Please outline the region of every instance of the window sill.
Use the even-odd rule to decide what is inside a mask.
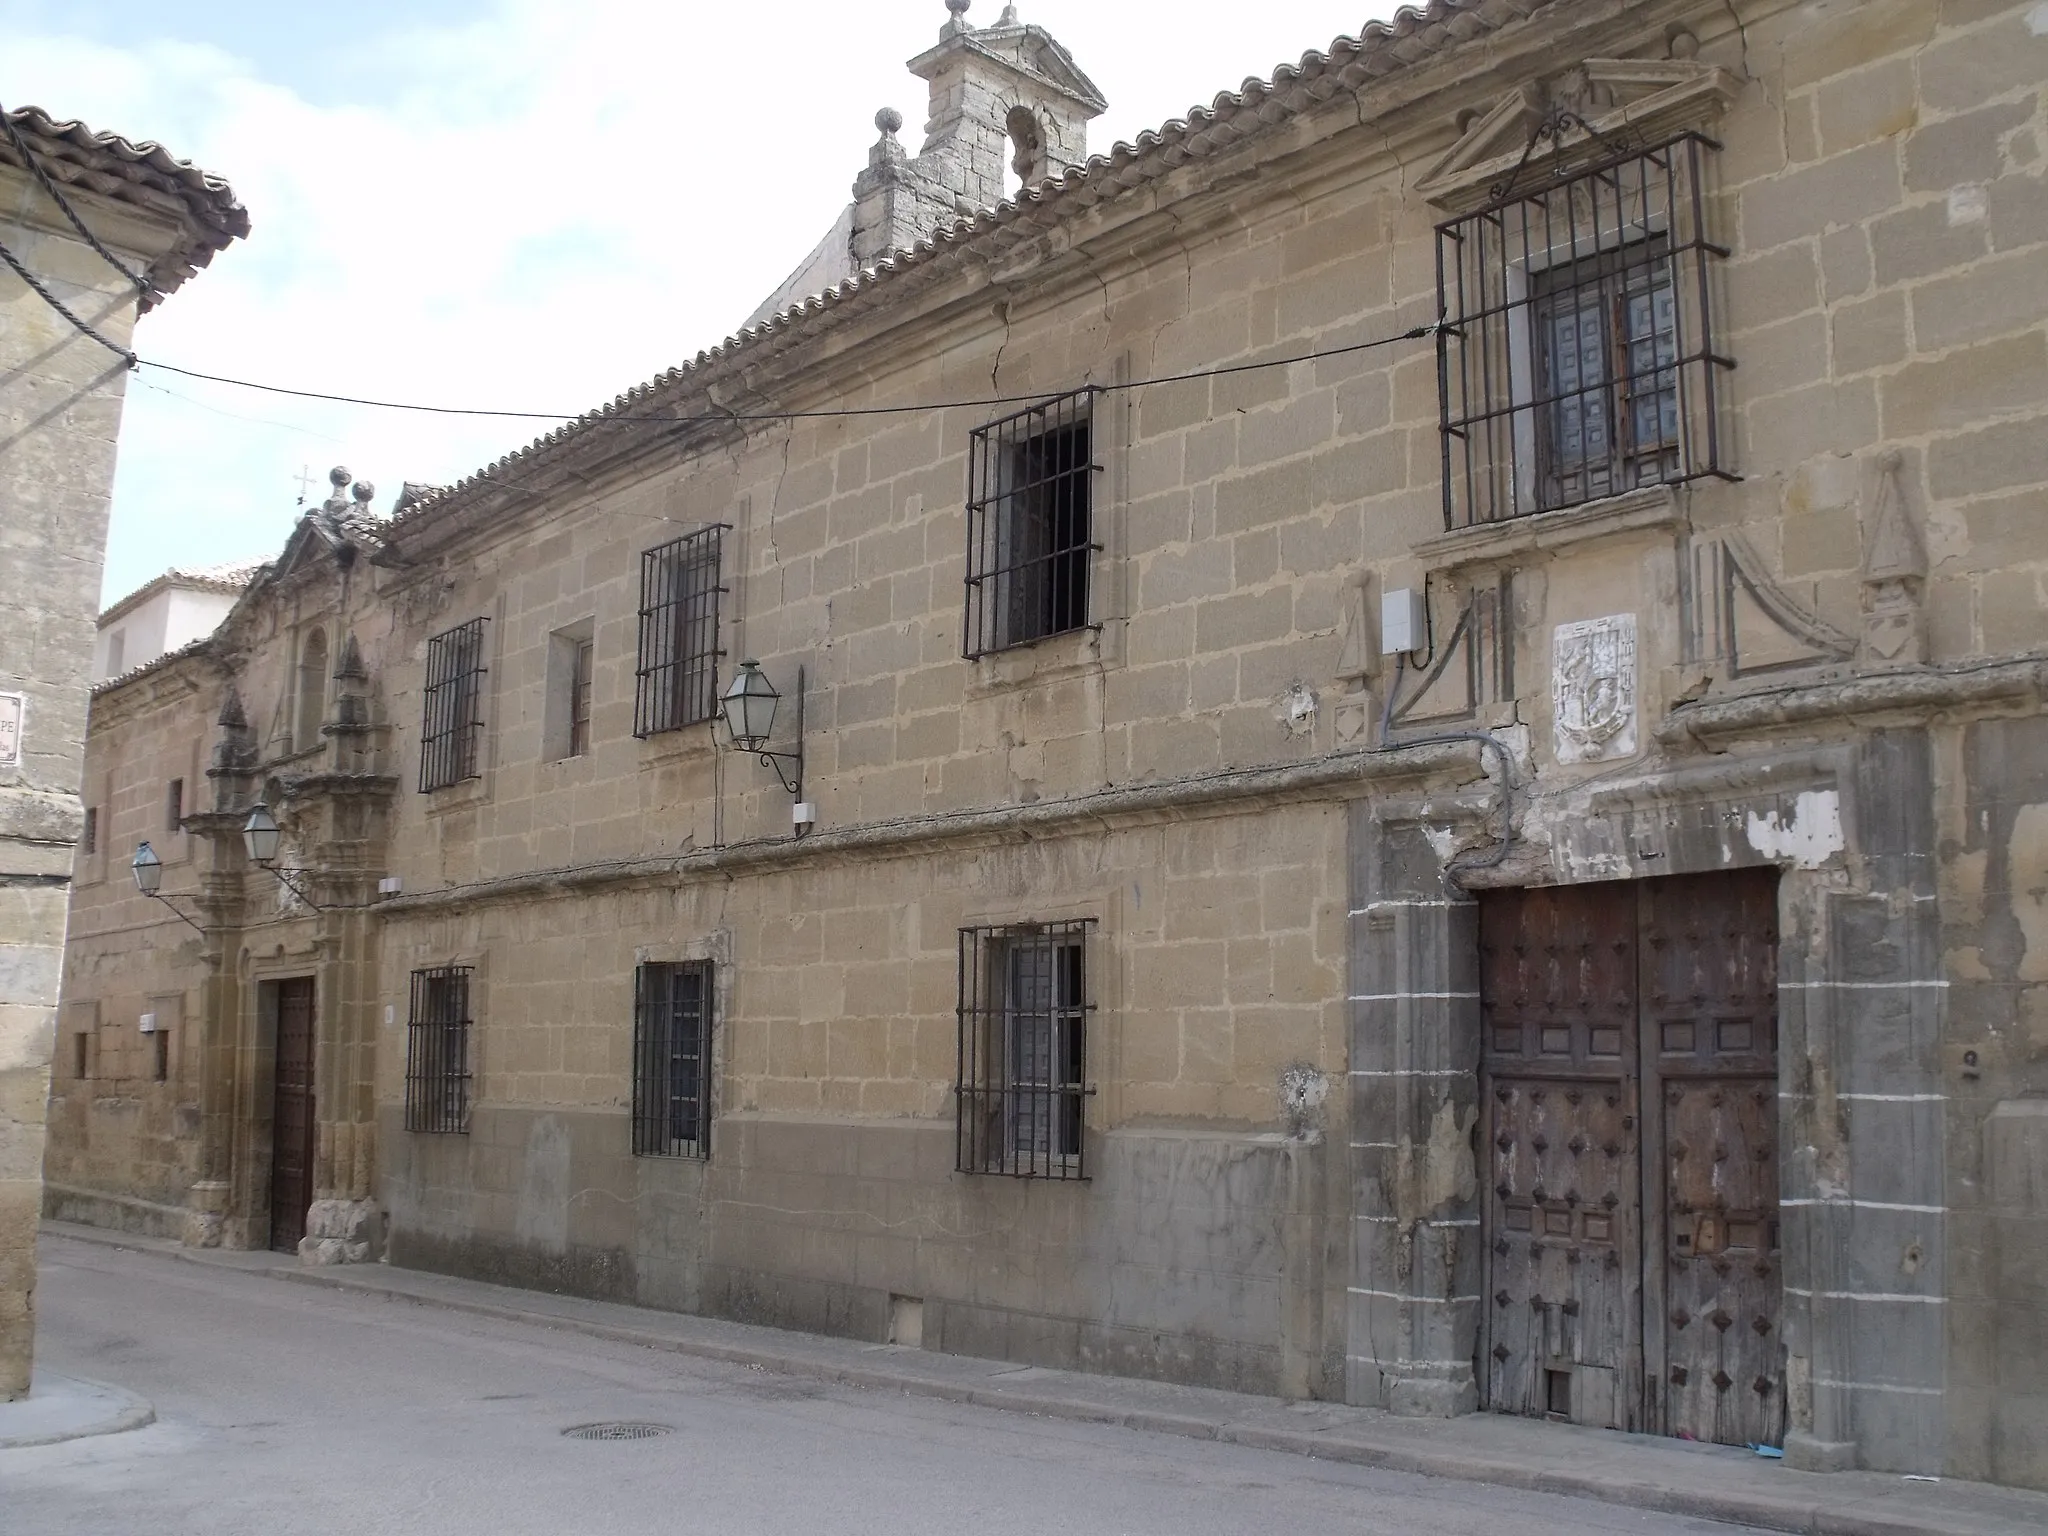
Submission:
[[[966,661],[970,671],[967,692],[972,698],[1040,682],[1080,675],[1121,664],[1121,623],[1111,622],[1066,632]]]
[[[717,751],[716,721],[703,721],[635,739],[640,766],[645,767],[681,759],[712,756]]]
[[[421,793],[426,802],[426,814],[433,816],[469,807],[487,801],[490,797],[487,776],[480,776]]]
[[[1472,526],[1419,541],[1411,551],[1418,559],[1437,561],[1452,568],[1543,552],[1620,535],[1666,530],[1684,531],[1690,523],[1675,486],[1657,484],[1575,507]]]

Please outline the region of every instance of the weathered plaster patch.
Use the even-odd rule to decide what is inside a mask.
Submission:
[[[1792,818],[1786,822],[1776,810],[1761,814],[1751,813],[1746,817],[1745,836],[1753,849],[1767,859],[1789,859],[1800,868],[1816,869],[1845,847],[1838,792],[1831,790],[1801,792],[1795,799]]]
[[[1328,1096],[1330,1086],[1328,1076],[1309,1063],[1295,1063],[1282,1071],[1279,1081],[1280,1105],[1291,1135],[1298,1137],[1306,1134],[1314,1125]]]
[[[1470,1200],[1476,1188],[1476,1170],[1471,1138],[1479,1116],[1475,1106],[1461,1111],[1452,1101],[1441,1103],[1432,1117],[1427,1141],[1421,1147],[1408,1142],[1399,1149],[1393,1165],[1396,1184],[1391,1204],[1400,1225],[1410,1227],[1449,1203]]]
[[[2017,978],[2029,981],[2048,980],[2048,805],[2034,804],[2018,808],[2007,845],[2006,867],[2011,914],[2018,926],[2024,949],[2017,961]]]
[[[1951,189],[1947,201],[1947,222],[1952,227],[1984,222],[1988,216],[1988,190],[1980,185],[1967,185]]]
[[[2040,3],[2033,6],[2027,13],[2027,24],[2030,32],[2037,36],[2048,36],[2048,3]]]
[[[1455,852],[1458,845],[1457,833],[1454,828],[1424,826],[1421,830],[1424,837],[1439,859],[1448,862]]]

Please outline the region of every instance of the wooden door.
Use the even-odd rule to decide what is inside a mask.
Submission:
[[[1643,925],[1644,1099],[1658,1156],[1646,1161],[1646,1200],[1657,1208],[1658,1229],[1650,1233],[1646,1294],[1653,1319],[1648,1389],[1654,1426],[1669,1434],[1728,1444],[1781,1444],[1786,1420],[1777,1150],[1776,871],[1757,870],[1646,882]]]
[[[1640,1285],[1636,934],[1633,890],[1625,885],[1596,884],[1487,894],[1480,908],[1484,1029],[1483,1094],[1489,1111],[1490,1193],[1485,1207],[1489,1261],[1481,1346],[1486,1403],[1495,1409],[1628,1430],[1640,1427]]]
[[[1484,1209],[1487,1264],[1480,1370],[1486,1404],[1498,1410],[1731,1443],[1779,1443],[1784,1423],[1776,1159],[1776,874],[1766,870],[1652,881],[1488,893],[1481,902],[1482,1086],[1491,1187]]]
[[[312,1199],[315,1137],[314,1063],[315,1051],[315,983],[312,977],[286,979],[275,983],[275,1064],[272,1129],[270,1247],[294,1253],[305,1234],[307,1211]]]

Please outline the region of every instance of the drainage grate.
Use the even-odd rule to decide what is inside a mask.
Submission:
[[[642,1440],[666,1436],[674,1432],[673,1426],[649,1422],[600,1422],[571,1427],[562,1431],[564,1437],[589,1441],[619,1441]]]

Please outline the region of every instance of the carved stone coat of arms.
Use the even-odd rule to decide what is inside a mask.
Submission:
[[[1552,681],[1555,758],[1560,764],[1625,759],[1637,751],[1637,618],[1631,613],[1558,625],[1554,632]]]

